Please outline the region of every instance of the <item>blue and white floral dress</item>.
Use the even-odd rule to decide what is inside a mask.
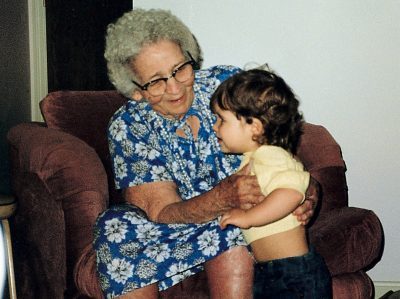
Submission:
[[[111,120],[109,128],[109,145],[112,158],[116,186],[121,189],[145,183],[161,181],[172,181],[176,183],[180,195],[183,200],[188,200],[213,188],[218,182],[234,172],[240,164],[239,156],[222,154],[212,127],[215,119],[209,108],[209,100],[218,85],[225,79],[239,71],[237,67],[217,66],[209,69],[196,71],[194,87],[195,99],[187,114],[180,120],[172,120],[164,118],[155,112],[145,101],[141,102],[130,101],[116,112]],[[221,231],[217,220],[201,224],[162,224],[149,221],[143,211],[132,205],[125,204],[112,207],[99,216],[96,226],[94,245],[97,256],[97,264],[101,287],[108,298],[112,298],[138,288],[158,282],[160,291],[168,288],[203,269],[203,263],[235,246],[246,245],[238,228],[228,228]],[[186,121],[189,116],[196,116],[200,121],[200,127],[197,138],[193,138]],[[184,130],[186,137],[181,137],[176,134],[177,129]]]

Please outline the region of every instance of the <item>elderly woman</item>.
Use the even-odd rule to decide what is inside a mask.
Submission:
[[[136,298],[158,298],[158,291],[168,288],[203,269],[207,272],[211,298],[252,298],[253,262],[239,229],[234,226],[222,231],[216,218],[233,207],[247,208],[261,200],[262,196],[255,177],[247,175],[248,168],[232,176],[240,162],[240,156],[222,154],[212,127],[215,119],[209,109],[209,100],[213,92],[222,81],[241,70],[230,66],[218,66],[203,70],[197,70],[202,60],[199,46],[189,29],[168,11],[136,9],[127,13],[108,27],[105,53],[111,81],[119,91],[132,100],[118,110],[111,120],[109,128],[109,147],[113,162],[116,187],[123,190],[126,205],[112,207],[100,216],[96,225],[94,246],[96,250],[99,279],[103,290],[107,297]],[[307,223],[312,214],[312,201],[308,202],[297,209],[298,218]]]

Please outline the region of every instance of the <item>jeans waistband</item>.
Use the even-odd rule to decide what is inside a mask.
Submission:
[[[311,270],[320,266],[321,262],[324,263],[323,259],[315,250],[311,245],[309,252],[304,255],[300,256],[290,257],[282,259],[278,259],[260,263],[255,264],[255,271],[262,271],[265,273],[277,273],[277,271],[287,273],[300,270],[301,272],[305,271],[306,272]]]

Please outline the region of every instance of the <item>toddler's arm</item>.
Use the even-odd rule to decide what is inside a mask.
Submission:
[[[303,199],[303,194],[296,190],[284,188],[280,188],[273,191],[260,203],[247,210],[233,209],[224,214],[220,220],[220,224],[223,229],[230,224],[246,229],[252,227],[262,226],[276,221],[290,214],[296,209]]]

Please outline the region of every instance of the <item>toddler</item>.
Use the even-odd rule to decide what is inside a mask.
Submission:
[[[258,182],[265,197],[263,201],[247,210],[237,209],[230,210],[221,217],[220,224],[223,229],[230,224],[240,227],[256,261],[255,270],[254,298],[285,298],[290,299],[299,298],[318,299],[331,298],[331,278],[323,259],[307,242],[305,228],[292,213],[304,199],[310,176],[295,155],[296,149],[302,131],[303,117],[298,110],[299,102],[291,89],[282,78],[271,71],[262,69],[254,69],[243,71],[229,78],[218,87],[211,99],[210,105],[217,118],[214,128],[223,152],[230,153],[243,154],[241,168],[250,163],[251,173],[257,176]]]

